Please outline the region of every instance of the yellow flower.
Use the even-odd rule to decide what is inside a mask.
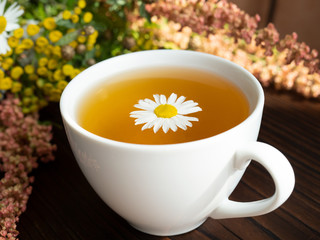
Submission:
[[[20,77],[24,72],[23,68],[19,66],[15,66],[17,67],[12,68],[10,74],[13,79],[19,79]]]
[[[59,82],[58,80],[57,86],[56,84],[57,89],[61,90],[65,90],[63,89],[67,86],[68,82],[64,80],[60,80]]]
[[[26,88],[25,88],[23,92],[24,94],[24,96],[29,97],[27,96],[32,96],[34,92],[32,88],[30,87]]]
[[[23,53],[25,49],[24,46],[25,45],[20,44],[22,45],[18,45],[15,49],[15,53],[19,55],[19,54]]]
[[[70,79],[72,79],[80,73],[82,71],[80,69],[74,68],[74,69],[70,77],[72,78]]]
[[[33,73],[34,74],[30,74],[28,77],[28,78],[30,81],[34,81],[38,80],[38,75]]]
[[[55,31],[51,31],[49,34],[49,38],[51,41],[51,42],[55,43],[59,41],[63,35],[62,34],[59,30],[53,30]]]
[[[40,47],[44,47],[44,46],[48,45],[49,42],[48,41],[45,37],[41,36],[38,38],[37,37],[36,44],[36,45]]]
[[[38,46],[35,46],[34,48],[35,50],[38,54],[43,53],[46,48],[45,46],[40,46],[42,47]]]
[[[2,54],[3,57],[7,57],[12,55],[13,52],[11,48],[10,50],[5,53],[7,54]]]
[[[42,89],[47,96],[51,90],[52,88],[53,90],[53,85],[50,83],[45,83],[42,87]]]
[[[10,65],[11,67],[14,62],[13,58],[9,58],[11,57],[7,58],[3,61],[6,63]]]
[[[8,77],[6,77],[1,79],[0,80],[0,90],[9,90],[12,86],[12,79]]]
[[[75,31],[77,29],[71,28],[67,30],[67,33],[70,33]]]
[[[93,34],[89,35],[92,37],[97,38],[99,34],[97,30],[95,30]]]
[[[78,7],[82,9],[86,7],[86,1],[84,0],[79,0],[78,3]]]
[[[69,45],[75,49],[77,47],[78,43],[78,42],[74,40],[75,41],[70,42]]]
[[[7,70],[12,66],[13,62],[14,62],[12,58],[8,58],[4,59],[1,63],[1,67],[4,68],[2,69],[6,71]]]
[[[74,69],[72,65],[68,64],[65,64],[62,68],[62,70],[63,74],[67,76],[71,76],[72,73]]]
[[[79,16],[75,14],[74,13],[71,17],[71,21],[74,23],[77,23],[79,20]]]
[[[39,107],[35,104],[32,104],[29,108],[30,112],[35,112],[39,111]]]
[[[81,8],[77,7],[75,7],[74,10],[75,14],[80,15],[82,11]]]
[[[93,14],[90,12],[86,12],[83,17],[84,22],[87,23],[91,22],[93,17]]]
[[[52,45],[48,45],[48,47],[47,45],[43,51],[44,54],[49,57],[51,55],[53,46]]]
[[[57,60],[55,59],[49,59],[48,64],[48,69],[52,70],[57,68],[58,64]]]
[[[56,28],[56,23],[54,18],[50,17],[49,17],[45,19],[44,19],[43,23],[44,27],[48,30],[52,30]]]
[[[54,55],[58,57],[61,57],[61,47],[59,46],[54,46],[52,49],[53,56]]]
[[[96,37],[92,35],[91,34],[88,38],[88,39],[87,43],[93,45],[96,43]]]
[[[27,27],[27,32],[29,36],[33,36],[39,33],[40,29],[38,25],[33,24],[29,24]]]
[[[19,29],[15,29],[13,33],[15,35],[13,36],[19,39],[23,36],[24,32],[23,28],[17,28]]]
[[[14,93],[20,92],[22,88],[22,84],[19,82],[13,82],[11,88],[11,92]]]
[[[53,72],[52,71],[48,71],[46,78],[51,82],[53,82],[54,81],[53,76]]]
[[[40,99],[38,103],[38,105],[41,109],[42,108],[48,105],[48,104],[47,100],[43,99]]]
[[[49,60],[45,57],[43,57],[39,59],[38,63],[40,67],[43,67],[47,65],[48,61]]]
[[[26,49],[30,49],[34,46],[34,42],[30,39],[26,38],[27,39],[23,39],[21,43],[24,47]]]
[[[34,68],[32,65],[29,64],[25,66],[24,69],[25,72],[30,75],[31,74],[33,74],[35,69]]]
[[[4,78],[5,74],[3,70],[0,69],[0,79]]]
[[[86,37],[81,35],[81,36],[78,37],[77,40],[79,43],[85,43],[86,39]]]
[[[12,48],[13,48],[17,47],[19,43],[19,39],[14,36],[12,36],[8,38],[8,45]]]
[[[60,80],[64,80],[65,77],[62,71],[60,70],[62,69],[57,69],[54,73],[53,78],[55,79],[53,80],[59,81]]]
[[[86,46],[87,51],[91,51],[94,47],[94,44],[87,43]]]
[[[39,67],[37,70],[37,74],[41,76],[47,76],[48,71],[46,67]]]
[[[52,89],[49,94],[49,98],[51,101],[58,102],[60,100],[61,94],[62,91],[58,89]]]
[[[72,14],[69,10],[64,10],[63,15],[62,16],[64,20],[69,20],[71,18]]]

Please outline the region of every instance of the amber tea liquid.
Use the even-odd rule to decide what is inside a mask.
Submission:
[[[97,87],[84,96],[78,112],[78,122],[81,127],[95,134],[109,139],[128,143],[145,144],[170,144],[187,142],[207,138],[223,132],[237,125],[247,118],[249,114],[249,104],[245,96],[236,86],[222,78],[207,72],[195,69],[191,69],[171,67],[163,67],[155,69],[145,69],[124,73],[116,76]],[[154,101],[153,94],[163,94],[168,98],[173,92],[179,96],[185,96],[187,100],[192,100],[198,103],[202,111],[186,115],[198,118],[199,122],[192,122],[193,126],[183,130],[179,128],[175,133],[170,129],[166,134],[161,129],[155,134],[152,129],[141,130],[143,125],[135,125],[134,118],[129,117],[132,111],[141,110],[134,107],[140,99],[148,98]]]

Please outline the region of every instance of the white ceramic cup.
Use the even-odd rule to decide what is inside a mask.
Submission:
[[[184,233],[194,229],[200,225],[209,217],[216,219],[255,216],[267,213],[276,209],[288,198],[293,190],[295,181],[293,169],[284,155],[272,146],[257,141],[264,104],[264,95],[263,90],[255,77],[243,68],[227,60],[208,54],[190,51],[174,50],[155,50],[126,54],[100,62],[82,72],[71,81],[63,92],[60,103],[60,108],[69,142],[79,165],[85,176],[96,192],[108,206],[129,222],[132,226],[144,232],[155,235],[174,235]],[[77,122],[77,112],[81,106],[79,104],[86,92],[105,81],[111,80],[113,75],[126,71],[144,68],[162,66],[172,66],[201,69],[224,77],[238,86],[246,96],[250,104],[250,115],[241,123],[229,130],[215,136],[201,140],[177,144],[159,145],[148,145],[124,143],[100,137],[85,130]],[[240,180],[251,160],[256,161],[266,168],[274,181],[275,189],[273,196],[262,200],[250,202],[236,202],[228,199]]]

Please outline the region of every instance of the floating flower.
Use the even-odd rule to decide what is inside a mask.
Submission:
[[[136,125],[141,124],[145,124],[142,128],[142,130],[153,128],[155,134],[161,127],[166,134],[170,128],[174,133],[178,127],[186,131],[187,126],[192,127],[191,121],[198,121],[198,118],[194,117],[184,116],[184,115],[197,112],[202,110],[197,103],[191,100],[185,101],[186,97],[182,96],[181,95],[178,99],[176,94],[172,93],[167,100],[165,95],[159,95],[157,94],[153,95],[155,102],[149,99],[139,100],[138,104],[134,105],[136,108],[143,109],[139,111],[134,111],[130,113],[130,117],[136,118],[135,123]]]
[[[12,4],[6,11],[4,11],[6,3],[6,0],[0,0],[0,54],[6,54],[9,50],[10,52],[10,46],[8,45],[7,38],[9,37],[8,32],[10,32],[21,27],[17,23],[18,19],[23,13],[24,12],[17,3]]]

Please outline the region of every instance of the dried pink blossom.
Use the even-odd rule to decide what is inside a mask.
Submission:
[[[6,99],[2,100],[0,106],[0,172],[3,176],[0,182],[0,239],[16,239],[18,232],[16,228],[19,217],[26,209],[26,205],[29,197],[32,191],[32,187],[30,184],[34,181],[34,177],[29,176],[30,172],[38,166],[37,159],[46,162],[54,159],[53,152],[57,147],[50,143],[52,137],[50,126],[43,126],[38,123],[38,115],[36,114],[25,116],[19,106],[19,100],[14,98],[12,95],[7,95]]]
[[[318,53],[316,50],[311,50],[307,44],[298,42],[296,33],[287,36],[280,40],[278,31],[271,22],[266,28],[258,29],[258,23],[261,18],[257,15],[252,17],[237,7],[236,4],[223,0],[194,0],[190,1],[178,0],[160,0],[155,3],[146,5],[146,8],[152,16],[165,17],[171,21],[181,24],[181,27],[190,27],[195,33],[208,35],[215,34],[217,30],[222,29],[226,30],[225,34],[233,38],[236,43],[239,39],[243,39],[249,45],[255,38],[256,45],[263,48],[265,56],[272,56],[275,47],[280,51],[287,49],[286,63],[288,64],[294,61],[297,65],[302,61],[304,65],[308,68],[311,74],[316,72],[320,73],[319,59],[317,59]]]

